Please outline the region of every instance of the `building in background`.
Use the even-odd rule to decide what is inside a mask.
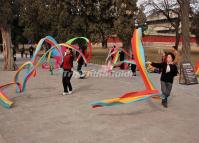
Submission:
[[[143,41],[144,47],[155,48],[168,48],[174,46],[175,44],[176,39],[175,34],[175,30],[174,28],[168,20],[163,14],[159,13],[155,12],[157,13],[153,13],[148,16],[147,17],[147,22],[148,28],[145,32],[145,36],[143,37]],[[190,34],[190,43],[192,48],[199,48],[196,41],[196,37],[194,35]],[[172,21],[174,21],[177,19],[175,14],[171,14]],[[181,48],[182,44],[182,38],[180,38],[179,49]],[[181,24],[179,28],[180,30],[181,28]],[[181,33],[181,31],[178,32]]]

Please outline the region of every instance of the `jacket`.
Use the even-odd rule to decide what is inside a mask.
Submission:
[[[169,64],[170,68],[170,71],[168,72],[166,72],[167,67],[167,63],[152,63],[151,65],[154,67],[161,69],[162,73],[161,75],[161,79],[159,80],[166,82],[173,83],[173,80],[176,75],[177,77],[178,72],[177,67],[175,64]]]
[[[73,58],[72,54],[67,54],[69,55],[64,56],[63,62],[61,66],[64,70],[69,70],[70,72],[73,67]]]

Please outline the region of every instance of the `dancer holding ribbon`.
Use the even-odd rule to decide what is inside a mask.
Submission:
[[[170,95],[172,88],[174,77],[177,76],[178,70],[177,71],[177,67],[174,63],[175,58],[174,54],[170,53],[167,53],[166,57],[166,61],[161,63],[152,63],[151,65],[154,67],[161,69],[162,72],[161,77],[161,84],[162,96],[163,94],[162,99],[162,104],[166,109],[168,105],[167,104],[167,99]]]
[[[63,95],[73,94],[72,93],[72,86],[71,81],[70,81],[73,74],[72,67],[73,69],[73,55],[72,50],[67,49],[64,54],[64,59],[62,64],[61,65],[62,69],[63,67],[63,72],[62,81],[64,89]]]

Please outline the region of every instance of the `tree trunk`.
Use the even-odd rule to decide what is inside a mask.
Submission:
[[[99,31],[101,35],[102,48],[107,48],[107,38],[102,28],[99,27]]]
[[[190,5],[190,1],[188,0],[178,0],[178,2],[180,5],[181,16],[182,28],[182,43],[183,41],[182,46],[182,57],[183,61],[190,61],[190,50],[191,52],[190,43],[190,36],[189,29],[190,31],[189,19]]]
[[[1,26],[1,30],[3,45],[3,49],[4,61],[3,70],[9,71],[10,70],[14,70],[13,54],[13,50],[11,46],[11,28],[8,26]]]
[[[176,37],[175,45],[175,49],[178,50],[180,39],[179,27],[179,23],[180,22],[176,23],[175,29]]]
[[[107,48],[107,40],[105,36],[103,34],[102,37],[102,46],[103,48]]]

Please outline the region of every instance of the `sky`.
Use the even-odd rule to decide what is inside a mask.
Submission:
[[[137,4],[138,6],[142,3],[143,3],[144,0],[138,0]]]
[[[147,1],[145,0],[138,0],[137,5],[138,7],[145,2]],[[145,7],[145,12],[147,15],[148,11],[150,11],[151,8],[149,7]]]

